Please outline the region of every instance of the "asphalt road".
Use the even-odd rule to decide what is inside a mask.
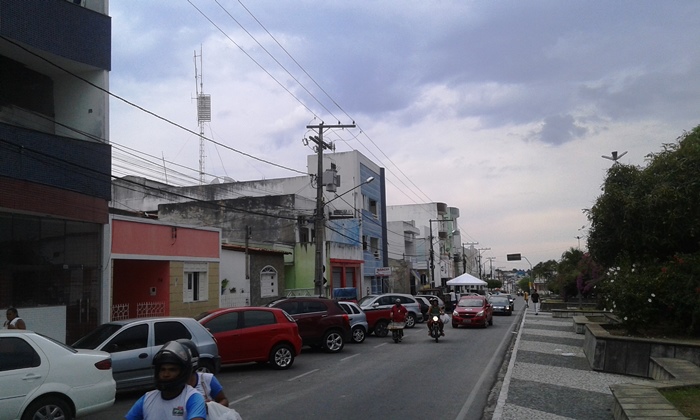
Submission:
[[[234,408],[247,420],[276,418],[293,420],[318,418],[329,419],[423,419],[435,416],[445,419],[480,419],[514,331],[516,316],[494,316],[494,325],[487,328],[454,329],[449,325],[445,327],[446,336],[437,343],[428,337],[426,324],[418,324],[415,328],[406,330],[403,342],[395,344],[389,336],[385,338],[369,337],[361,344],[347,344],[340,354],[329,354],[305,348],[290,370],[276,371],[266,366],[251,364],[226,367],[217,376]],[[114,419],[123,417],[142,392],[118,394],[116,404],[108,410],[83,418],[88,419]],[[523,304],[516,300],[516,309]]]

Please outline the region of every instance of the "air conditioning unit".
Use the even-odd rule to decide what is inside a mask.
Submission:
[[[378,260],[380,259],[380,252],[378,251],[374,251],[374,257],[377,261]]]

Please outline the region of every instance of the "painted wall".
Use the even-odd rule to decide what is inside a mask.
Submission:
[[[129,304],[129,318],[137,318],[137,304],[147,302],[163,302],[166,315],[170,313],[170,270],[168,261],[128,260],[113,260],[113,267],[113,301],[114,305]],[[151,288],[155,288],[155,295],[151,294]]]
[[[161,256],[198,258],[219,258],[220,252],[219,232],[215,230],[206,230],[157,224],[152,224],[146,221],[120,220],[115,218],[112,222],[112,254]]]

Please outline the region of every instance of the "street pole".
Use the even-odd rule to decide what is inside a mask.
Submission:
[[[430,242],[430,258],[431,278],[431,288],[435,288],[434,261],[433,237],[432,226],[432,220],[429,220],[429,226],[430,234],[429,238]]]
[[[317,163],[316,186],[317,190],[316,199],[316,211],[314,227],[315,231],[315,264],[314,291],[316,295],[322,296],[323,286],[324,257],[325,245],[325,215],[323,199],[323,150],[328,149],[334,149],[333,145],[324,141],[323,138],[324,129],[333,128],[355,128],[355,124],[347,125],[325,125],[321,123],[317,125],[306,125],[307,129],[318,129],[318,136],[312,136],[310,139],[316,143],[316,149],[318,161]]]

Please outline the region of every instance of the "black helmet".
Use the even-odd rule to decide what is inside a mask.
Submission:
[[[156,388],[161,391],[177,390],[184,386],[188,381],[192,373],[192,358],[188,349],[182,344],[176,341],[172,341],[165,343],[155,355],[152,363],[155,367],[154,373]],[[173,364],[180,367],[180,374],[174,379],[166,381],[161,380],[159,373],[160,367],[164,364]]]
[[[430,298],[430,302],[433,303],[438,303],[438,299],[433,297],[434,298]]]
[[[396,304],[400,304],[401,303],[401,299],[399,298],[398,297],[395,301]]]
[[[178,339],[176,341],[184,346],[189,350],[191,357],[192,370],[195,371],[197,370],[198,366],[199,353],[196,344],[192,341],[188,339]]]

